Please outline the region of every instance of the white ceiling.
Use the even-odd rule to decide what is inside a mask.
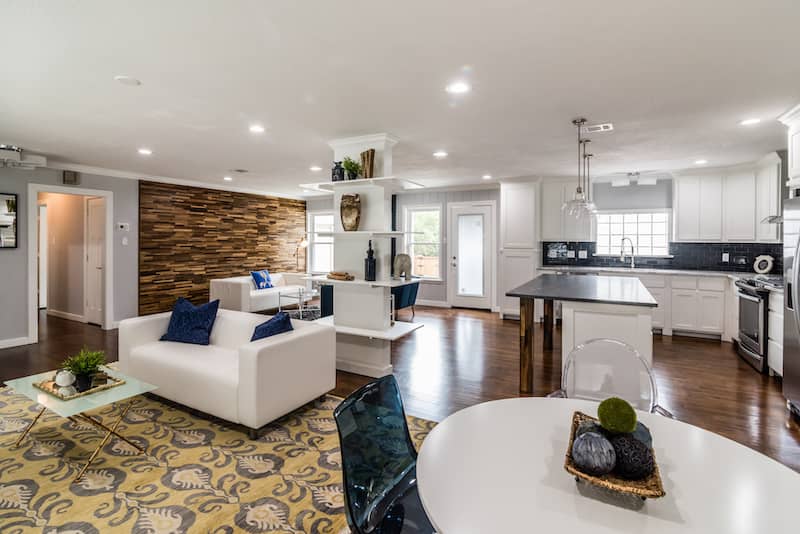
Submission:
[[[569,175],[576,168],[572,118],[582,114],[594,122],[614,122],[615,132],[593,136],[596,174],[683,169],[702,157],[714,166],[753,161],[769,151],[785,147],[784,130],[775,117],[800,101],[800,63],[797,44],[800,3],[796,0],[677,0],[656,2],[637,0],[501,0],[311,1],[89,0],[54,2],[5,0],[1,6],[0,141],[18,144],[64,162],[289,195],[303,194],[296,184],[327,179],[332,153],[325,142],[334,138],[388,131],[401,139],[394,152],[394,173],[435,186],[481,183],[480,176]],[[452,98],[442,88],[455,78],[466,78],[474,88],[470,94]],[[142,79],[140,87],[123,86],[112,79],[120,73]],[[234,167],[252,171],[228,184],[220,178]],[[737,122],[752,115],[765,119],[759,126],[744,129]],[[251,122],[263,123],[267,133],[257,137],[247,130]],[[435,160],[430,154],[441,147],[451,154],[446,160]],[[141,145],[154,150],[148,159],[136,153]],[[316,175],[307,169],[314,163],[326,169]]]

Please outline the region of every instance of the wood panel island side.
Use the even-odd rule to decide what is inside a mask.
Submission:
[[[520,394],[534,394],[534,299],[542,299],[544,303],[544,322],[543,345],[545,350],[553,350],[553,301],[562,301],[562,369],[568,355],[575,346],[594,338],[610,338],[625,342],[637,349],[648,364],[652,366],[652,310],[657,306],[657,302],[642,283],[634,277],[543,274],[505,294],[520,299]],[[535,392],[543,395],[551,392]]]

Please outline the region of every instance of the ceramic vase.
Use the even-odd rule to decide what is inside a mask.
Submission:
[[[412,261],[410,255],[401,253],[396,255],[393,262],[394,277],[399,278],[403,277],[407,280],[411,280],[411,273]]]
[[[340,215],[343,228],[346,231],[357,231],[360,223],[361,209],[361,200],[359,194],[345,194],[341,196],[340,209]]]

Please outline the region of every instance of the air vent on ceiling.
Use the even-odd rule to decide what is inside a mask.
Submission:
[[[581,129],[584,134],[600,133],[613,131],[614,128],[612,123],[604,123],[602,124],[591,125],[583,126]]]
[[[42,167],[46,166],[46,158],[42,156],[25,154],[23,150],[18,146],[7,144],[0,144],[0,167],[19,168],[17,169],[31,170],[38,167]]]

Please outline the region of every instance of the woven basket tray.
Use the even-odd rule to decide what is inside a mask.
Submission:
[[[585,421],[597,422],[597,419],[581,412],[574,412],[569,441],[565,461],[565,470],[579,479],[596,486],[617,492],[642,498],[659,498],[666,495],[662,483],[657,462],[653,471],[649,477],[641,480],[630,480],[619,478],[612,473],[600,476],[589,475],[580,471],[575,467],[571,454],[573,443],[578,426]]]
[[[125,383],[124,379],[117,378],[107,375],[106,376],[106,383],[95,385],[89,389],[83,392],[79,392],[73,395],[64,396],[59,393],[60,388],[52,379],[32,384],[37,388],[61,400],[66,401],[89,395],[121,385]]]

